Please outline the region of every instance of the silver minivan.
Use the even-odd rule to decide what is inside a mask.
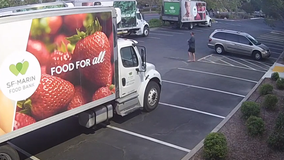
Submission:
[[[224,29],[215,29],[211,34],[209,37],[208,47],[215,50],[216,53],[219,54],[226,52],[251,56],[255,59],[257,60],[261,60],[262,58],[266,58],[270,57],[271,54],[269,49],[270,48],[265,45],[259,42],[253,37],[247,33],[243,32]]]

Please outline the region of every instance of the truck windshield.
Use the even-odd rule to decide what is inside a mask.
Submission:
[[[253,37],[249,35],[246,37],[255,45],[260,45],[262,43],[259,42]]]

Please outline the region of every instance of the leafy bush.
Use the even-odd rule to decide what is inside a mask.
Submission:
[[[149,25],[152,29],[154,27],[158,27],[162,26],[162,21],[158,19],[152,19],[149,21]]]
[[[274,130],[270,136],[269,137],[267,141],[269,147],[276,150],[283,151],[284,151],[284,130],[282,129],[278,130]]]
[[[276,105],[278,101],[278,100],[277,96],[271,94],[267,94],[269,95],[266,95],[263,103],[264,108],[270,110],[274,110],[276,109]]]
[[[260,88],[260,93],[261,95],[265,95],[271,93],[272,93],[273,89],[273,86],[269,84],[263,84]]]
[[[258,104],[255,102],[249,101],[245,101],[247,102],[243,102],[241,106],[241,111],[243,115],[243,118],[247,119],[248,118],[251,116],[259,116],[260,111],[260,107],[259,104]]]
[[[204,154],[205,158],[212,159],[225,159],[225,158],[227,155],[228,151],[227,142],[225,136],[221,133],[217,132],[215,133],[211,133],[207,135],[204,141]]]
[[[271,78],[274,82],[275,81],[279,79],[279,73],[277,72],[275,72],[271,74]]]
[[[283,90],[284,88],[284,79],[282,78],[278,78],[276,82],[276,87],[281,90]]]
[[[264,126],[264,120],[263,122],[262,118],[254,116],[251,116],[247,119],[246,124],[248,131],[249,135],[254,136],[262,135],[265,129]]]
[[[279,113],[279,115],[277,117],[275,126],[275,130],[284,130],[284,113]]]

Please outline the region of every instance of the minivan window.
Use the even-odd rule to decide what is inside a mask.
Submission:
[[[262,43],[259,42],[254,38],[252,36],[248,35],[247,38],[255,45],[260,45]]]
[[[226,34],[226,40],[234,42],[238,42],[238,35],[227,33]]]
[[[239,43],[240,43],[248,45],[250,44],[249,40],[245,37],[243,36],[239,36]]]
[[[225,39],[225,33],[219,32],[216,33],[212,36],[215,38],[221,39]]]

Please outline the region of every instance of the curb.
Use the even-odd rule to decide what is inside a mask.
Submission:
[[[232,116],[238,111],[241,106],[243,102],[247,100],[263,81],[265,78],[262,77],[258,82],[246,96],[247,97],[243,98],[241,102],[239,102],[239,104],[230,112],[228,116],[219,123],[210,133],[214,132],[218,132],[226,123],[228,121],[229,121]],[[186,156],[181,159],[183,160],[190,160],[203,146],[204,139],[200,141]]]
[[[268,73],[271,73],[271,71],[276,64],[280,64],[278,63],[281,58],[284,58],[284,47],[283,50],[279,57],[278,58],[275,62],[270,68],[262,77],[258,82],[250,91],[246,96],[247,97],[243,98],[241,102],[230,112],[228,116],[219,123],[210,133],[215,132],[217,132],[225,125],[227,121],[229,121],[232,116],[238,111],[244,101],[245,101],[251,96],[253,92],[255,92],[258,87],[263,81],[267,76]],[[190,160],[203,146],[204,139],[202,139],[188,154],[181,159],[182,160]]]

